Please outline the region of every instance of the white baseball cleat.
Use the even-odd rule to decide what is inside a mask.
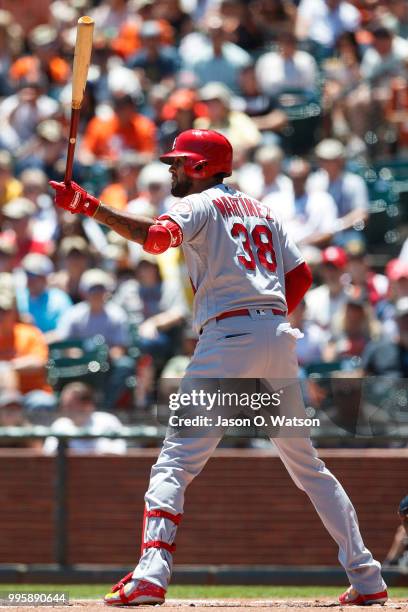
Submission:
[[[131,572],[112,587],[112,591],[104,596],[104,603],[108,605],[121,606],[156,605],[163,604],[165,600],[165,596],[166,592],[163,588],[145,580],[133,579]]]
[[[351,586],[339,597],[339,601],[341,605],[370,605],[377,604],[384,605],[388,598],[387,590],[386,590],[372,594],[361,594]]]

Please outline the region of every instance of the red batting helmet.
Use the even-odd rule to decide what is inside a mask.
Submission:
[[[198,129],[185,130],[177,136],[173,144],[172,150],[164,155],[160,156],[160,160],[164,163],[171,165],[175,158],[185,158],[184,171],[189,177],[201,179],[208,178],[221,173],[226,176],[230,176],[232,172],[232,159],[233,153],[231,144],[223,135],[215,131]]]

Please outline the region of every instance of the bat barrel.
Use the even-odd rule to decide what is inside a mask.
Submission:
[[[67,183],[72,179],[74,156],[79,122],[79,115],[82,104],[84,92],[86,84],[92,49],[92,44],[94,21],[90,16],[83,16],[78,20],[74,59],[73,65],[72,88],[72,103],[69,139],[67,154],[66,168],[64,181]]]

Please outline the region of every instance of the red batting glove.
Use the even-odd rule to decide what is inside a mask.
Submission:
[[[101,202],[73,181],[67,184],[63,182],[49,181],[49,183],[56,192],[54,201],[57,206],[70,212],[73,214],[78,213],[93,217],[95,214]]]

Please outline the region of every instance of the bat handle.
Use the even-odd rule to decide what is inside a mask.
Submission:
[[[66,168],[65,172],[64,181],[67,185],[72,179],[73,169],[74,156],[79,122],[80,112],[80,108],[72,108],[71,115],[70,127],[68,147],[67,153]]]

